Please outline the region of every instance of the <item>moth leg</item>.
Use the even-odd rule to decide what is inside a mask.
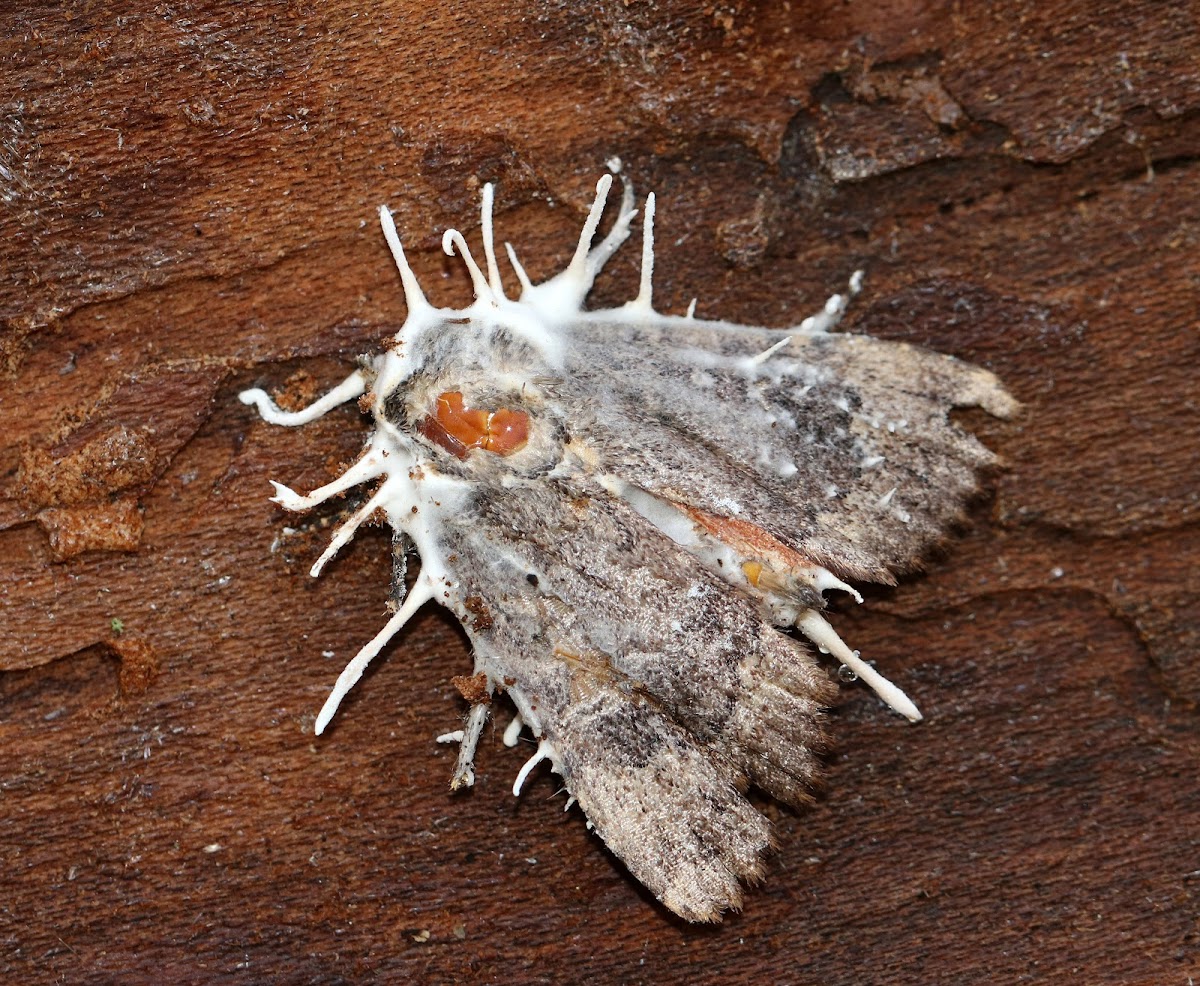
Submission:
[[[272,424],[287,426],[298,426],[316,420],[335,407],[359,397],[366,391],[366,380],[361,370],[356,370],[341,383],[306,408],[296,412],[286,412],[280,409],[267,393],[258,387],[242,391],[238,396],[243,404],[255,406],[264,420]]]
[[[475,778],[474,767],[474,757],[482,731],[488,717],[489,705],[485,703],[478,703],[471,706],[464,728],[438,737],[438,742],[458,742],[460,747],[458,756],[450,784],[451,791],[455,791],[460,788],[473,786]]]
[[[848,667],[892,709],[914,722],[920,721],[923,717],[915,705],[900,688],[892,683],[859,657],[857,653],[850,649],[826,620],[814,610],[809,610],[796,621],[796,628],[819,648],[839,659]]]

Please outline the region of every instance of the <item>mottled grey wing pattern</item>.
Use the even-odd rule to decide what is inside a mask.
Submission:
[[[656,315],[651,306],[653,198],[645,203],[642,286],[629,306],[590,313],[582,305],[597,273],[625,238],[634,214],[631,188],[607,237],[592,245],[611,179],[604,176],[568,268],[535,286],[509,253],[523,288],[518,302],[505,295],[491,236],[491,185],[484,186],[482,217],[486,276],[457,231],[447,230],[442,245],[464,257],[477,299],[461,312],[434,308],[419,288],[387,209],[380,218],[403,282],[409,315],[390,347],[306,409],[285,413],[258,388],[239,395],[277,425],[302,425],[349,399],[371,409],[376,424],[362,455],[344,474],[305,496],[276,483],[276,503],[302,511],[369,482],[372,494],[337,530],[312,575],[379,510],[396,533],[399,552],[412,544],[422,565],[396,612],[344,668],[314,726],[319,735],[368,664],[426,601],[436,600],[460,616],[476,649],[476,675],[462,691],[472,704],[463,728],[439,738],[460,743],[452,789],[474,783],[473,757],[495,692],[507,692],[517,709],[506,743],[527,726],[539,747],[517,778],[516,790],[539,759],[549,759],[606,843],[666,906],[691,920],[713,920],[742,900],[741,882],[758,877],[770,826],[744,796],[751,784],[789,805],[807,801],[823,749],[822,712],[836,688],[810,652],[771,624],[791,626],[850,668],[892,708],[915,721],[921,714],[911,700],[848,647],[820,614],[826,589],[852,590],[847,577],[886,581],[915,562],[958,514],[992,454],[948,418],[953,407],[977,405],[1004,417],[1016,406],[990,373],[915,347],[833,332],[847,299],[837,294],[793,333]]]
[[[607,844],[666,905],[691,919],[710,920],[742,900],[738,880],[755,878],[770,838],[767,823],[742,795],[750,782],[793,806],[807,800],[824,744],[821,707],[832,701],[836,689],[808,651],[764,621],[759,605],[728,587],[646,521],[598,487],[554,480],[505,492],[481,494],[452,537],[464,590],[490,602],[466,621],[476,652],[476,668],[498,681],[513,681],[532,706],[521,713],[553,750],[566,786]]]
[[[948,418],[954,407],[979,406],[998,416],[1009,416],[1017,406],[990,372],[909,344],[838,333],[787,333],[697,320],[656,318],[641,325],[596,319],[572,326],[569,369],[556,390],[584,439],[599,449],[604,467],[651,493],[718,515],[741,516],[841,577],[891,582],[893,573],[909,570],[957,517],[977,484],[977,469],[995,461],[991,452]]]

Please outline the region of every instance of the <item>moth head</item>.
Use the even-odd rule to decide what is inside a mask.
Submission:
[[[510,247],[507,254],[523,290],[517,300],[509,297],[501,280],[492,233],[492,185],[484,186],[481,221],[486,273],[475,261],[462,234],[452,228],[442,237],[445,253],[461,257],[474,285],[475,302],[460,310],[435,308],[425,297],[406,258],[390,213],[385,207],[379,212],[384,233],[400,273],[409,312],[390,349],[375,361],[372,407],[380,432],[388,442],[440,472],[457,477],[541,474],[555,466],[569,453],[569,429],[551,396],[555,380],[562,378],[570,324],[579,312],[598,270],[626,237],[634,213],[632,191],[626,184],[615,226],[598,246],[591,245],[612,179],[606,175],[600,182],[574,257],[566,269],[542,284],[532,284]],[[649,304],[648,268],[643,292],[645,308]],[[647,205],[648,217],[653,211],[652,198]]]

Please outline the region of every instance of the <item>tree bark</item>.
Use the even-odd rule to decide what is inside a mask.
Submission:
[[[658,983],[1184,982],[1200,973],[1200,661],[1200,384],[1200,49],[1194,5],[1127,2],[788,4],[723,3],[227,4],[43,3],[0,10],[0,425],[6,438],[0,456],[0,859],[5,873],[0,967],[11,981]],[[705,928],[672,919],[626,874],[539,771],[516,800],[508,789],[524,757],[487,731],[471,793],[448,793],[454,750],[434,743],[466,710],[450,679],[471,669],[464,638],[446,614],[427,608],[351,694],[330,733],[315,739],[312,719],[342,665],[385,621],[392,548],[383,530],[366,530],[317,583],[305,573],[325,542],[330,512],[299,519],[269,504],[268,478],[309,490],[357,455],[366,425],[352,404],[297,432],[264,425],[235,395],[249,385],[313,395],[335,383],[404,321],[403,296],[374,214],[388,203],[422,282],[437,304],[465,303],[470,281],[438,248],[447,225],[477,238],[480,185],[497,181],[497,226],[536,279],[562,268],[598,178],[615,155],[639,192],[658,193],[657,308],[762,325],[792,326],[862,267],[868,280],[845,328],[946,351],[993,369],[1025,406],[1012,424],[972,415],[970,426],[1006,460],[959,535],[917,575],[833,614],[842,633],[921,703],[927,721],[910,727],[860,688],[843,689],[825,793],[799,815],[765,801],[780,847],[742,913]],[[625,247],[593,294],[593,304],[619,303],[636,292],[637,247]]]

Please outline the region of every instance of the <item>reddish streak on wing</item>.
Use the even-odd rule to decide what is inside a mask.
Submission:
[[[480,448],[504,456],[516,452],[526,444],[528,437],[528,416],[525,412],[506,408],[491,411],[467,407],[461,392],[444,392],[437,397],[435,412],[422,419],[419,429],[426,438],[463,460],[472,449]]]
[[[815,562],[780,542],[768,532],[749,522],[710,513],[694,507],[682,506],[686,513],[715,537],[746,558],[763,560],[779,571],[812,566]],[[756,584],[759,576],[756,572],[750,581]]]

